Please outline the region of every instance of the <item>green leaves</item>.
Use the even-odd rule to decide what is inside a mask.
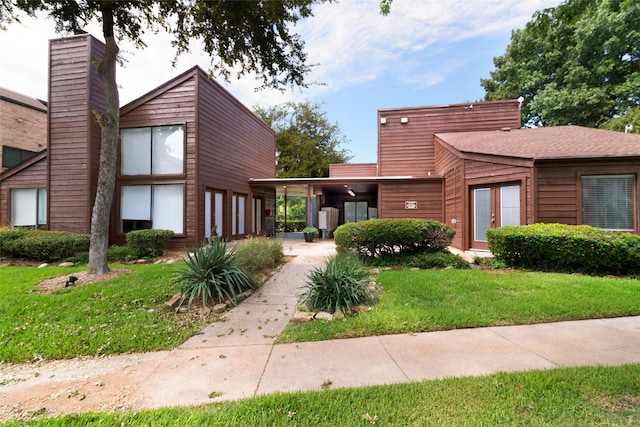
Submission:
[[[487,100],[515,98],[522,96],[526,99],[522,107],[523,122],[535,125],[559,125],[574,124],[594,127],[640,104],[640,24],[640,3],[627,0],[598,1],[594,0],[570,0],[557,7],[537,12],[524,29],[514,31],[505,55],[494,59],[495,70],[491,72],[491,79],[482,79],[481,84],[485,89]]]
[[[205,306],[209,300],[222,301],[226,299],[235,302],[238,294],[251,287],[251,283],[248,277],[237,265],[233,249],[227,250],[226,243],[217,239],[212,240],[196,249],[188,256],[184,266],[180,267],[176,275],[176,280],[180,285],[181,298],[180,305],[187,299],[189,307],[194,300],[200,300]]]
[[[354,307],[361,305],[372,305],[377,301],[377,297],[368,286],[368,273],[366,269],[356,258],[337,256],[330,259],[324,268],[316,268],[309,274],[304,293],[300,295],[299,300],[304,303],[310,310],[327,312],[332,313],[341,312],[345,314],[350,314],[354,312]]]
[[[320,105],[307,102],[299,103],[291,102],[265,109],[256,108],[256,113],[270,126],[276,131],[276,142],[278,155],[277,176],[281,178],[290,177],[329,177],[329,164],[334,163],[346,163],[351,157],[348,150],[338,148],[347,141],[341,133],[338,125],[330,123],[325,112],[321,111]]]

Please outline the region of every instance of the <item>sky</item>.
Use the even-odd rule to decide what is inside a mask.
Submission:
[[[262,82],[249,76],[225,82],[222,78],[217,79],[228,91],[252,110],[255,106],[266,108],[289,101],[318,103],[330,122],[338,125],[346,140],[339,148],[347,149],[352,157],[349,163],[375,163],[377,159],[377,109],[452,104],[480,101],[485,95],[479,79],[488,78],[494,67],[492,58],[505,54],[513,30],[523,28],[536,11],[560,5],[561,0],[394,0],[390,15],[379,15],[379,0],[342,0],[338,3],[321,4],[314,7],[314,16],[297,23],[294,29],[304,40],[309,64],[315,64],[307,78],[307,82],[319,82],[307,88],[294,88],[284,91],[266,90],[256,91]],[[47,100],[48,39],[61,37],[55,33],[53,20],[43,17],[34,18],[26,17],[19,23],[8,24],[5,31],[0,30],[0,86],[31,97]],[[125,63],[117,72],[121,104],[127,104],[195,65],[209,71],[211,60],[197,43],[172,66],[173,52],[168,34],[147,32],[145,36],[146,49],[138,50],[130,44],[122,42],[120,47]],[[94,23],[86,29],[98,39],[102,39],[99,25]]]

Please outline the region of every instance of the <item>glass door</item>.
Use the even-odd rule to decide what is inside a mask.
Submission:
[[[471,247],[479,249],[488,249],[486,231],[491,228],[509,225],[519,225],[522,223],[521,210],[521,189],[520,185],[512,185],[497,184],[471,188],[472,238]]]

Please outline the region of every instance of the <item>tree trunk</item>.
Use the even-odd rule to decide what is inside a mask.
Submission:
[[[103,59],[98,65],[98,72],[105,91],[106,105],[105,113],[97,114],[101,129],[100,161],[96,194],[92,212],[90,238],[88,274],[106,274],[109,270],[107,256],[109,241],[110,214],[115,186],[117,150],[119,133],[119,95],[116,80],[116,72],[117,56],[119,50],[113,32],[113,14],[107,2],[103,2],[103,30],[106,46],[106,51]]]

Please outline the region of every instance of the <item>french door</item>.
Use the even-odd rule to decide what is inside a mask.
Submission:
[[[521,187],[517,184],[497,184],[493,185],[471,187],[471,201],[472,223],[471,237],[472,235],[471,247],[479,249],[487,249],[487,238],[486,231],[492,228],[509,225],[521,225]]]

